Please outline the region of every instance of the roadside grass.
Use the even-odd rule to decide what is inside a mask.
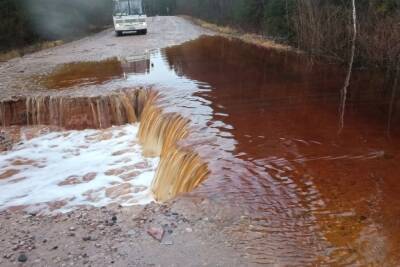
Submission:
[[[295,48],[291,46],[275,42],[275,41],[268,38],[264,36],[252,33],[246,33],[237,29],[227,26],[222,26],[205,21],[204,20],[185,15],[182,15],[182,17],[190,21],[196,25],[200,26],[204,28],[218,33],[224,36],[229,37],[234,37],[240,39],[245,42],[268,48],[275,49],[279,51],[288,51],[301,52]]]
[[[46,49],[52,48],[64,44],[64,41],[60,40],[56,40],[58,41],[48,41],[39,43],[25,47],[17,49],[10,50],[6,52],[0,53],[0,62],[4,62],[12,59],[15,58],[24,56],[24,55],[40,51]]]

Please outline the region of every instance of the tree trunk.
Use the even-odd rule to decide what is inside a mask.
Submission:
[[[353,33],[352,42],[351,55],[347,74],[344,86],[341,93],[341,103],[339,112],[340,114],[339,132],[340,134],[344,127],[344,120],[346,104],[347,100],[348,88],[350,84],[350,80],[351,78],[354,61],[356,47],[357,29],[357,14],[356,9],[355,0],[352,0],[352,6],[353,28]]]

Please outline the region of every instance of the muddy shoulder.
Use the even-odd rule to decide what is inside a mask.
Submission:
[[[240,224],[244,217],[238,209],[222,208],[219,204],[208,199],[188,197],[183,197],[164,204],[153,203],[143,206],[123,207],[116,205],[110,205],[102,208],[84,207],[74,211],[50,217],[16,210],[0,211],[0,233],[1,237],[0,248],[0,266],[13,266],[17,265],[32,266],[250,266],[247,257],[235,249],[234,239],[231,235],[234,226]]]

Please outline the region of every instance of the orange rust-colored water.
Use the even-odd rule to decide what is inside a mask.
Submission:
[[[385,82],[381,74],[355,70],[352,78],[344,115],[344,129],[340,128],[341,90],[344,82],[346,70],[339,66],[312,60],[303,55],[260,48],[235,40],[230,40],[219,37],[206,37],[182,45],[165,49],[160,55],[152,58],[155,69],[148,75],[131,79],[136,82],[158,84],[161,92],[166,97],[162,105],[166,112],[178,112],[191,120],[191,134],[181,143],[182,147],[194,149],[208,165],[211,173],[208,178],[194,193],[211,197],[229,205],[236,203],[248,211],[250,223],[233,227],[243,244],[239,244],[258,262],[282,265],[332,264],[337,265],[398,265],[400,261],[400,167],[399,163],[400,131],[399,98]],[[159,67],[167,61],[167,68]]]
[[[112,58],[101,61],[75,62],[61,65],[48,75],[38,77],[38,81],[48,89],[56,89],[60,90],[80,86],[97,85],[106,83],[112,81],[124,79],[127,73],[132,74],[143,74],[149,71],[149,59],[142,55],[140,58],[136,57],[126,60],[120,60],[117,58]]]

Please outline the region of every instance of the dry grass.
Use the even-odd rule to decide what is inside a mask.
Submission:
[[[200,19],[187,16],[181,16],[195,24],[204,28],[218,33],[224,36],[228,37],[232,37],[240,39],[245,42],[253,44],[264,47],[271,48],[275,49],[279,51],[289,51],[287,50],[298,52],[296,49],[288,45],[278,43],[272,40],[268,39],[263,36],[255,34],[249,33],[245,33],[239,30],[226,26],[220,26],[216,24],[210,23]]]
[[[55,47],[64,44],[64,42],[60,40],[56,40],[58,41],[51,41],[39,43],[19,49],[15,49],[2,53],[0,53],[0,62],[2,62],[10,60],[14,58],[21,57],[25,55],[47,49]]]

